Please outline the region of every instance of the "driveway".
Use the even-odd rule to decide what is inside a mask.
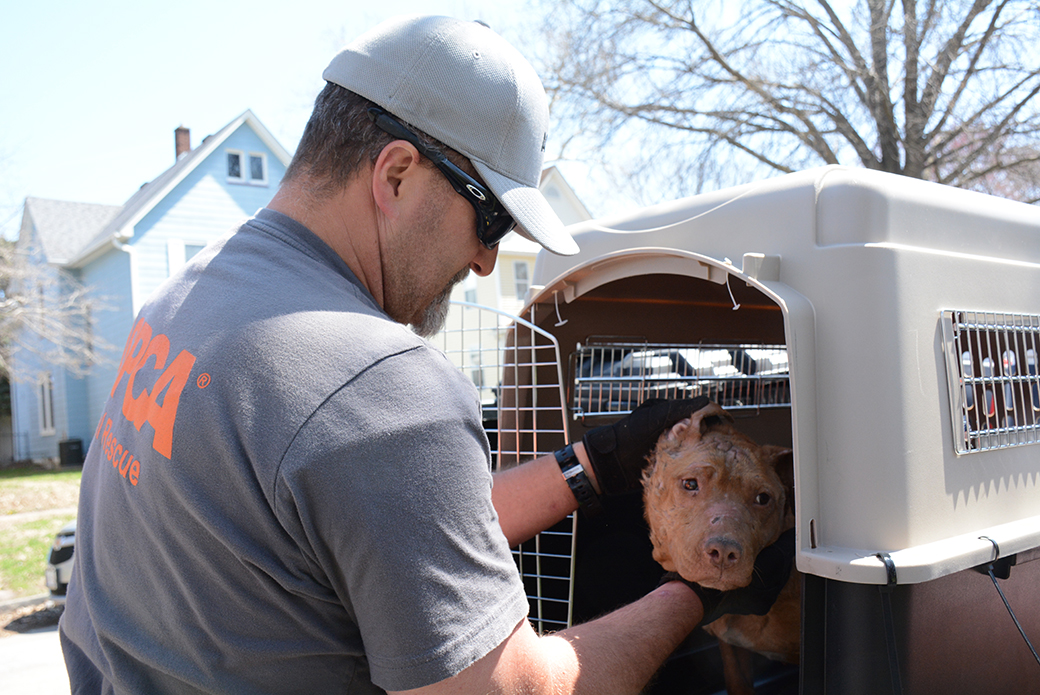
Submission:
[[[55,625],[14,635],[0,639],[0,681],[4,695],[69,695],[70,688],[59,641],[57,626]]]

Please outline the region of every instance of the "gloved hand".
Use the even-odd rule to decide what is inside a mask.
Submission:
[[[710,402],[707,397],[702,396],[691,399],[672,400],[660,399],[647,399],[628,415],[614,423],[589,430],[582,439],[602,495],[620,494],[640,489],[642,471],[647,462],[646,458],[662,433],[679,421],[706,406]]]
[[[704,615],[699,625],[708,624],[727,614],[753,615],[765,615],[770,610],[789,578],[792,570],[795,551],[795,531],[793,527],[782,534],[774,544],[763,549],[756,558],[751,585],[728,591],[721,591],[704,587],[686,580],[676,573],[670,571],[662,577],[660,584],[675,580],[682,581],[692,588],[702,602]]]

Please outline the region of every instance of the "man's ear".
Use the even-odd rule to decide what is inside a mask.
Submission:
[[[381,151],[373,166],[372,175],[372,191],[375,204],[385,216],[394,219],[399,218],[401,206],[417,188],[419,180],[417,176],[421,166],[420,155],[414,146],[402,139],[390,143]]]

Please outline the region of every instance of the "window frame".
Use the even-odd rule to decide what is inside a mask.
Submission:
[[[516,298],[520,300],[524,299],[530,287],[530,282],[529,267],[527,262],[523,260],[513,260],[513,276],[514,290]],[[523,270],[523,288],[521,292],[521,282],[520,273],[516,272],[522,268]]]
[[[246,181],[244,174],[245,168],[245,160],[244,151],[229,148],[225,150],[224,165],[225,172],[228,182],[235,183],[245,183]],[[231,174],[230,157],[233,155],[237,156],[239,161],[239,175],[236,177]]]
[[[246,157],[249,170],[246,182],[251,185],[260,186],[266,186],[268,183],[268,171],[266,154],[262,152],[251,152],[247,153]],[[262,177],[258,179],[253,178],[252,173],[253,158],[259,159],[261,164],[261,169]]]
[[[261,187],[265,187],[269,184],[267,153],[259,151],[245,150],[233,148],[225,148],[225,169],[226,179],[228,183]],[[231,176],[229,158],[232,154],[239,158],[239,177]],[[252,166],[254,158],[260,161],[262,178],[257,179],[252,177]]]
[[[38,417],[39,432],[40,436],[53,436],[56,431],[54,409],[54,396],[53,379],[51,373],[47,372],[41,375],[37,383]]]

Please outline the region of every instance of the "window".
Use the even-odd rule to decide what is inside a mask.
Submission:
[[[172,238],[167,241],[168,269],[168,276],[172,276],[176,272],[190,259],[204,248],[204,244],[196,243],[185,243],[182,239]]]
[[[243,179],[242,170],[242,153],[237,151],[227,150],[227,176],[229,180],[235,180],[240,181]]]
[[[528,272],[528,264],[523,261],[514,261],[513,267],[516,296],[519,300],[525,297],[529,287]]]
[[[184,244],[184,258],[185,262],[189,260],[203,249],[205,245],[199,244]]]
[[[254,152],[246,153],[241,151],[228,149],[226,153],[227,163],[227,178],[230,183],[243,183],[255,185],[267,185],[266,154]]]
[[[250,176],[250,183],[259,184],[266,184],[266,163],[264,154],[253,153],[249,153]]]
[[[464,291],[464,301],[471,303],[477,303],[477,277],[472,273],[467,275],[463,285]]]
[[[53,435],[55,430],[54,417],[53,392],[53,385],[51,376],[48,372],[40,378],[38,391],[39,399],[39,413],[40,435]]]

